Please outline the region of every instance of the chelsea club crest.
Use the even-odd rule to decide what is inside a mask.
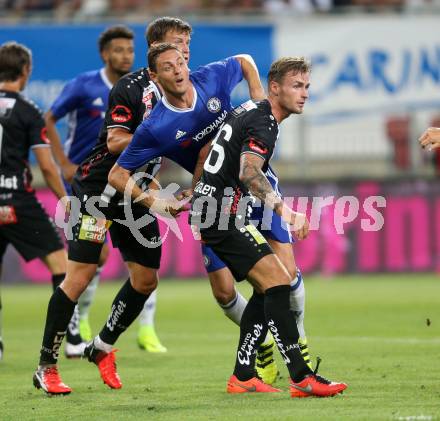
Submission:
[[[219,112],[221,109],[221,102],[217,97],[213,97],[209,99],[207,103],[207,107],[210,112],[215,113]]]

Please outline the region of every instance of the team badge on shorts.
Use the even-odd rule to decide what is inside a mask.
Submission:
[[[95,218],[91,216],[87,215],[82,216],[81,224],[78,239],[83,240],[99,243],[103,243],[105,239],[106,233],[112,222],[107,220],[103,218]]]
[[[215,113],[219,112],[221,109],[221,102],[217,97],[213,97],[209,99],[207,103],[207,107],[210,112]]]
[[[205,267],[209,267],[211,263],[211,259],[205,254],[204,253],[203,258]]]

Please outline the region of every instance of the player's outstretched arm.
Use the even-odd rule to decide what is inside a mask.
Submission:
[[[61,169],[63,176],[68,183],[71,183],[74,175],[77,169],[77,165],[73,164],[68,158],[65,154],[63,148],[61,140],[58,131],[56,127],[57,118],[53,115],[52,111],[45,112],[44,118],[46,125],[47,131],[47,135],[51,142],[52,150],[54,156]]]
[[[125,195],[130,195],[131,198],[138,203],[165,217],[175,216],[185,209],[181,206],[187,203],[180,204],[176,198],[158,198],[158,190],[155,188],[151,188],[147,191],[143,191],[136,183],[130,172],[117,164],[115,164],[109,173],[108,180],[109,184],[115,188],[116,190]]]
[[[294,231],[297,238],[301,240],[307,237],[309,229],[309,224],[305,214],[292,211],[276,193],[262,170],[264,159],[257,155],[252,153],[242,153],[240,161],[240,172],[239,176],[240,180],[248,188],[252,195],[256,197],[272,209],[285,220],[288,224],[292,225]]]
[[[198,158],[194,171],[192,181],[192,189],[193,191],[197,183],[200,179],[202,175],[203,171],[203,167],[206,160],[209,154],[211,146],[211,142],[208,142],[199,152]]]
[[[128,145],[131,141],[133,136],[129,131],[123,128],[109,128],[107,134],[107,146],[110,153],[116,155],[120,154]]]
[[[63,183],[59,174],[58,169],[54,161],[51,149],[48,145],[48,147],[37,147],[32,149],[35,155],[43,176],[48,186],[56,196],[59,200],[67,196]],[[65,206],[67,204],[64,202]]]
[[[242,70],[244,79],[247,81],[249,89],[249,94],[251,99],[257,101],[262,100],[266,98],[266,94],[260,79],[258,69],[252,57],[246,54],[233,56],[239,61]]]
[[[427,129],[426,129],[424,133],[420,136],[419,141],[422,147],[427,149],[430,150],[436,149],[440,147],[440,128],[435,127],[431,127]]]

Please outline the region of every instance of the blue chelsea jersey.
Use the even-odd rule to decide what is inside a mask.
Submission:
[[[88,156],[95,145],[103,122],[108,103],[108,98],[112,85],[105,73],[104,69],[100,69],[83,73],[67,83],[58,97],[52,105],[51,110],[55,118],[59,119],[67,115],[68,119],[68,133],[67,138],[64,144],[64,149],[67,157],[75,164],[79,164]]]
[[[208,142],[212,140],[229,112],[232,108],[230,95],[235,86],[240,82],[243,76],[240,64],[236,58],[231,57],[224,60],[203,66],[191,73],[190,78],[193,85],[194,99],[190,109],[181,109],[173,107],[163,96],[150,115],[137,129],[130,144],[121,155],[117,161],[118,165],[133,172],[149,161],[162,156],[171,159],[191,173],[194,171],[200,149]]]

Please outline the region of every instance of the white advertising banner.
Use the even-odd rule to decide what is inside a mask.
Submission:
[[[385,16],[357,16],[346,15],[338,17],[314,18],[291,18],[279,21],[275,33],[275,57],[297,55],[305,55],[312,60],[311,96],[306,111],[309,116],[322,117],[346,117],[355,115],[398,111],[411,111],[436,108],[440,110],[440,44],[439,17],[421,16],[408,17],[399,15]]]

